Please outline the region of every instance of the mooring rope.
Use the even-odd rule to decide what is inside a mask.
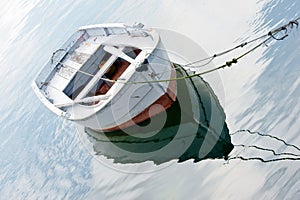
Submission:
[[[287,143],[286,141],[282,139],[272,135],[268,134],[263,134],[257,131],[252,131],[248,129],[243,129],[245,130],[239,130],[235,132],[230,134],[231,135],[233,135],[244,132],[248,132],[248,133],[253,135],[256,134],[263,137],[268,137],[276,140],[281,142],[285,145],[296,149],[296,150],[300,151],[300,148],[295,145]]]
[[[256,150],[271,152],[275,158],[270,159],[266,159],[259,157],[246,157],[238,155],[234,156],[230,156],[226,159],[227,161],[234,160],[242,160],[244,161],[257,160],[264,163],[280,161],[287,161],[289,160],[298,161],[300,160],[300,148],[295,145],[287,143],[285,140],[269,134],[264,134],[257,131],[251,131],[248,129],[244,129],[246,130],[239,130],[235,132],[230,134],[231,136],[236,135],[236,134],[245,132],[253,135],[254,134],[265,137],[269,137],[270,138],[278,141],[289,147],[291,147],[295,149],[299,152],[299,154],[297,154],[289,152],[283,152],[277,153],[274,149],[266,148],[260,146],[254,145],[234,144],[235,147],[241,147],[245,149],[248,148],[258,149]],[[293,156],[291,157],[279,157],[281,156]]]
[[[238,147],[249,148],[253,148],[258,150],[271,152],[274,156],[281,156],[286,155],[291,156],[300,157],[300,155],[288,152],[284,152],[278,153],[274,150],[272,149],[262,147],[255,145],[251,145],[247,146],[249,145],[240,144],[236,144],[233,146]]]
[[[241,160],[246,161],[257,160],[264,163],[274,162],[281,161],[289,161],[287,160],[294,161],[299,161],[300,159],[300,158],[287,157],[283,158],[279,158],[269,159],[267,160],[260,157],[249,157],[249,158],[241,156],[237,156],[233,157],[229,157],[227,160],[227,161],[234,160]]]
[[[213,56],[208,56],[210,57],[205,58],[192,62],[189,63],[184,65],[184,66],[188,66],[192,65],[196,63],[202,62],[208,60],[210,61],[207,63],[213,62],[211,61],[218,57],[222,56],[233,51],[237,49],[242,48],[254,42],[263,38],[267,37],[267,34],[261,36],[246,42],[243,42],[243,43],[236,46],[232,48],[219,53],[214,54]],[[201,65],[199,66],[192,66],[193,68],[205,66],[206,65]]]
[[[212,60],[207,63],[209,63],[216,57],[226,54],[239,48],[242,48],[247,45],[263,38],[267,37],[267,38],[249,50],[239,56],[228,61],[224,64],[206,71],[197,73],[191,75],[179,77],[168,79],[155,80],[147,81],[129,82],[117,80],[113,80],[104,78],[99,78],[106,81],[115,83],[128,84],[138,84],[153,83],[166,82],[182,80],[194,77],[203,75],[228,67],[230,67],[244,57],[254,51],[261,46],[266,44],[269,40],[273,39],[277,41],[282,40],[284,40],[287,36],[288,38],[288,29],[293,29],[294,27],[298,28],[299,24],[300,17],[272,31],[270,31],[266,34],[249,41],[236,46],[236,47],[230,49],[225,51],[203,59],[188,64],[185,66],[188,66],[192,64],[210,59]],[[284,32],[284,36],[279,38],[276,37],[276,34]]]

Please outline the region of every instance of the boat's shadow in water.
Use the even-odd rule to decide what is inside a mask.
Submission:
[[[139,163],[147,161],[152,161],[156,164],[161,164],[176,159],[181,162],[192,159],[196,162],[205,159],[226,158],[233,148],[225,120],[225,114],[217,98],[208,84],[201,77],[194,77],[188,79],[177,81],[177,101],[167,111],[155,116],[144,122],[123,130],[106,133],[100,132],[85,128],[85,131],[88,136],[89,141],[93,144],[93,149],[97,155],[102,155],[108,158],[113,159],[115,163]],[[185,76],[193,73],[178,66],[177,76]]]

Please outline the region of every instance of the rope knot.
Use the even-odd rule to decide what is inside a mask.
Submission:
[[[288,35],[286,32],[285,35],[280,38],[276,38],[271,30],[268,34],[268,36],[269,36],[278,41],[283,40],[287,37],[288,37]],[[281,31],[286,30],[286,28],[281,28]],[[276,35],[278,32],[275,33],[275,34]]]
[[[290,21],[288,25],[292,28],[294,28],[295,25],[297,29],[299,25],[299,22],[297,20],[293,20],[291,21]]]
[[[241,44],[240,47],[242,48],[248,44],[249,43],[245,42]]]
[[[226,62],[226,66],[231,67],[232,64],[235,64],[239,61],[235,58],[234,58],[230,61]]]

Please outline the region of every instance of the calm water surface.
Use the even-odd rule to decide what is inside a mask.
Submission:
[[[155,199],[254,199],[300,199],[300,161],[290,161],[271,163],[263,163],[256,161],[243,161],[235,160],[228,163],[223,160],[207,160],[196,163],[191,160],[181,163],[174,160],[157,166],[150,162],[123,165],[114,163],[112,159],[94,155],[93,146],[82,132],[82,128],[57,117],[45,108],[34,95],[30,87],[31,82],[56,49],[81,25],[110,22],[124,22],[131,24],[137,21],[143,22],[147,26],[161,27],[179,32],[188,36],[195,41],[210,54],[216,53],[233,46],[244,40],[266,32],[280,23],[285,23],[300,15],[300,1],[257,1],[253,0],[245,2],[235,0],[225,1],[180,1],[176,0],[156,1],[135,1],[131,0],[119,1],[97,0],[81,1],[27,1],[15,0],[8,3],[0,2],[0,76],[1,80],[0,89],[0,160],[0,199]],[[241,129],[249,129],[278,136],[293,144],[300,145],[299,129],[300,97],[300,35],[297,29],[284,41],[278,42],[271,46],[261,48],[234,67],[218,72],[223,84],[210,82],[220,100],[227,117],[226,121],[231,132]],[[279,152],[294,150],[279,143],[246,134],[239,134],[232,137],[233,144],[259,145],[272,148]],[[259,156],[267,159],[273,155],[251,149],[235,148],[234,155]],[[223,64],[224,60],[216,60],[215,65]]]

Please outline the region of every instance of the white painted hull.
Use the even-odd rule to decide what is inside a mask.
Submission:
[[[84,126],[97,130],[101,130],[110,129],[120,125],[129,121],[140,113],[148,107],[167,91],[160,88],[154,87],[149,84],[144,84],[142,85],[136,84],[134,85],[128,85],[122,89],[119,93],[114,95],[114,98],[109,101],[103,108],[91,116],[87,118],[76,120],[76,122]]]
[[[55,113],[77,123],[95,130],[114,130],[119,127],[125,128],[147,118],[149,109],[155,104],[165,104],[162,108],[167,109],[176,98],[176,82],[154,82],[157,80],[175,78],[175,71],[161,42],[157,33],[153,29],[147,30],[139,28],[130,27],[120,24],[107,24],[105,25],[99,25],[83,27],[62,48],[66,52],[59,52],[58,59],[50,62],[46,66],[39,75],[33,84],[34,91],[43,103],[51,110]],[[125,50],[129,48],[137,55],[129,55]],[[155,107],[153,116],[163,110]],[[105,63],[101,64],[104,59]]]

